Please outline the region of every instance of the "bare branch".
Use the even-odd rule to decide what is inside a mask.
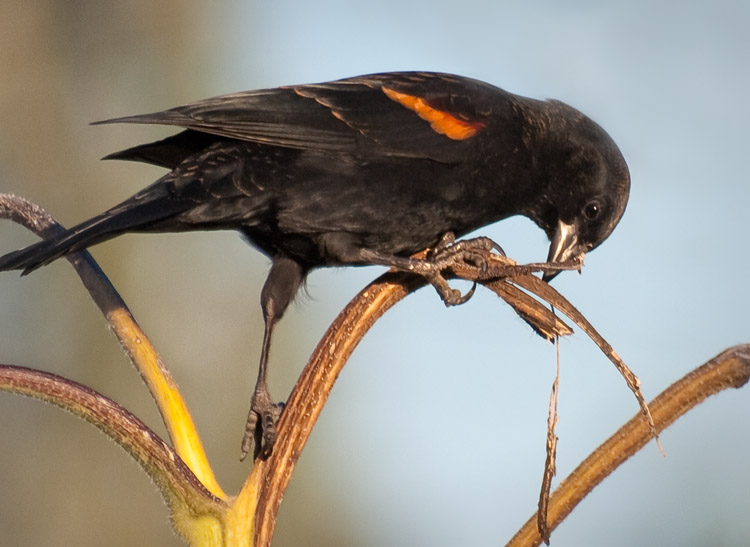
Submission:
[[[320,341],[293,390],[277,426],[277,438],[272,455],[265,461],[258,461],[238,497],[232,511],[247,513],[255,509],[255,545],[262,546],[270,545],[278,509],[298,458],[326,401],[336,379],[354,349],[375,321],[402,298],[426,284],[424,278],[400,272],[388,272],[377,279],[357,295],[338,316]],[[520,266],[505,257],[488,253],[486,257],[489,265],[486,271],[469,265],[456,267],[452,274],[471,281],[478,281],[494,291],[514,308],[538,332],[548,338],[569,334],[572,330],[555,316],[544,304],[495,276],[519,274],[519,278],[532,277],[531,272],[536,270],[527,266]],[[558,269],[575,268],[575,264],[558,266]],[[259,499],[255,499],[255,492],[259,492]]]
[[[49,373],[22,367],[0,365],[0,390],[6,391],[39,399],[55,405],[91,423],[112,439],[137,461],[152,479],[169,505],[176,529],[180,530],[180,525],[200,515],[220,520],[227,509],[226,503],[206,489],[169,445],[135,416],[115,402],[83,385]]]

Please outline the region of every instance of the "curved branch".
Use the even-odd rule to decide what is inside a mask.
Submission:
[[[426,284],[425,279],[409,274],[391,271],[381,276],[362,291],[348,304],[331,325],[319,343],[294,388],[277,426],[277,438],[272,455],[266,460],[257,462],[230,512],[255,515],[255,532],[254,545],[270,545],[278,509],[298,458],[337,378],[347,360],[359,342],[376,320],[401,299]],[[533,277],[530,272],[576,268],[578,264],[567,264],[560,266],[539,265],[521,266],[506,257],[488,254],[486,258],[488,267],[484,270],[468,265],[458,266],[451,272],[453,276],[482,283],[508,303],[539,333],[548,339],[569,334],[573,331],[540,302],[512,285],[509,278],[497,278],[515,274],[522,278]]]
[[[157,352],[131,314],[123,300],[88,252],[84,251],[66,255],[91,297],[99,308],[152,394],[177,452],[193,472],[210,491],[221,498],[227,498],[213,474],[193,421],[174,380]],[[22,225],[43,238],[49,238],[64,231],[63,227],[41,207],[20,197],[7,194],[0,194],[0,218],[6,218]]]
[[[750,343],[729,348],[670,386],[649,404],[657,431],[661,432],[689,410],[697,406],[710,396],[728,388],[740,388],[750,380]],[[548,523],[551,532],[592,489],[600,483],[620,465],[648,443],[652,436],[649,425],[645,423],[642,415],[638,413],[580,464],[558,487],[549,499]],[[511,547],[527,547],[541,545],[542,539],[537,528],[537,516],[533,515],[507,545]]]
[[[110,399],[87,387],[56,375],[37,370],[0,364],[0,390],[36,398],[55,405],[91,423],[113,440],[135,459],[156,484],[170,508],[175,527],[184,537],[189,536],[192,529],[184,526],[200,516],[209,518],[214,524],[206,528],[220,529],[220,523],[228,504],[208,491],[169,445],[135,416]]]
[[[248,516],[253,523],[254,537],[252,545],[270,545],[279,507],[297,461],[317,419],[339,374],[351,354],[364,335],[379,317],[408,294],[425,285],[423,278],[401,273],[388,272],[370,284],[349,303],[330,326],[317,346],[294,388],[277,425],[277,437],[272,454],[267,460],[258,460],[229,512]]]

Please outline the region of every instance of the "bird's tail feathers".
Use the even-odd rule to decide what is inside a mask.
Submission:
[[[147,225],[152,232],[160,221],[166,221],[189,208],[189,204],[182,200],[153,198],[142,193],[129,199],[107,211],[53,237],[0,257],[0,271],[23,270],[22,275],[26,275],[32,271],[70,253],[76,252],[107,240],[126,232],[138,231]]]

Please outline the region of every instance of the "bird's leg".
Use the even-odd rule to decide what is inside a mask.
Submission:
[[[241,461],[245,458],[254,442],[254,459],[270,457],[276,437],[276,423],[284,406],[283,403],[274,403],[269,393],[267,385],[267,372],[272,334],[275,326],[294,297],[306,272],[297,262],[282,256],[277,256],[273,260],[272,266],[261,293],[261,303],[265,324],[257,382],[253,393],[241,449]]]
[[[253,460],[259,457],[266,458],[270,455],[276,436],[276,430],[275,425],[284,407],[283,403],[274,403],[268,390],[267,383],[267,367],[272,333],[276,320],[270,321],[266,319],[257,380],[252,397],[241,448],[241,461],[245,459],[254,443]]]
[[[486,269],[487,264],[481,251],[497,250],[501,254],[505,254],[501,247],[489,238],[481,237],[455,242],[455,236],[449,232],[444,235],[436,247],[430,251],[425,259],[421,259],[384,255],[375,251],[363,249],[359,252],[361,258],[370,263],[383,265],[424,276],[440,295],[446,306],[451,306],[463,304],[470,299],[474,292],[477,283],[463,296],[459,290],[452,289],[443,275],[442,271],[457,263],[470,262],[482,270]]]

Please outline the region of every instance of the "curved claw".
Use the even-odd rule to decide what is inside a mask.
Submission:
[[[474,295],[477,286],[477,282],[475,281],[474,281],[470,290],[465,294],[461,296],[460,300],[456,305],[464,304],[466,302]]]
[[[501,256],[505,257],[507,256],[503,248],[498,244],[492,240],[490,238],[491,248],[491,249],[497,251]]]
[[[452,293],[452,299],[449,303],[444,297],[443,301],[446,306],[459,306],[468,302],[471,297],[474,296],[474,292],[477,288],[477,283],[475,280],[471,287],[466,294],[461,294],[461,291],[455,289],[451,289]]]
[[[387,255],[368,249],[362,249],[358,251],[357,257],[362,263],[375,264],[380,264],[403,271],[422,276],[435,287],[446,306],[451,306],[463,304],[473,296],[476,286],[476,282],[469,292],[463,296],[460,291],[451,288],[441,272],[457,264],[470,263],[485,273],[489,265],[485,254],[493,249],[505,257],[503,249],[488,237],[479,237],[467,240],[455,241],[453,233],[449,232],[443,236],[435,247],[428,252],[426,258],[403,257]]]
[[[425,275],[436,289],[447,306],[459,305],[468,301],[474,294],[477,283],[473,284],[471,289],[464,295],[457,290],[451,288],[440,272],[459,262],[470,262],[484,274],[487,270],[489,265],[485,255],[481,251],[496,251],[504,257],[505,253],[502,247],[489,238],[485,237],[479,237],[456,242],[452,233],[448,232],[443,236],[438,244],[427,257],[426,261],[435,271]]]
[[[502,256],[506,256],[504,249],[500,245],[490,238],[482,236],[473,239],[467,240],[466,239],[467,243],[471,243],[471,248],[485,250],[490,251],[494,250],[495,251]]]
[[[470,289],[467,293],[462,295],[460,291],[451,287],[448,283],[445,278],[438,274],[434,276],[430,279],[430,282],[436,290],[447,307],[455,306],[463,304],[469,300],[474,294],[477,284],[475,281]]]

